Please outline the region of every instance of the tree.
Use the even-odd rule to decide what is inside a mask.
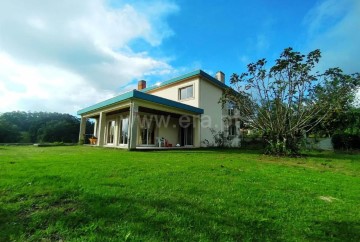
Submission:
[[[344,133],[355,134],[359,128],[357,126],[359,118],[359,108],[356,108],[356,89],[359,85],[360,79],[360,75],[357,73],[350,75],[344,75],[340,69],[335,68],[331,71],[337,75],[331,75],[331,80],[325,80],[323,85],[318,88],[317,94],[321,100],[331,103],[333,108],[324,119],[312,132],[321,135],[331,136],[336,133]],[[338,98],[337,92],[341,89],[341,98]]]
[[[21,139],[21,135],[19,130],[16,125],[14,125],[2,119],[0,119],[0,143],[17,143]]]
[[[58,141],[75,143],[78,139],[80,123],[79,118],[68,114],[53,113],[45,112],[25,112],[16,111],[0,114],[0,136],[0,142],[21,142],[21,140],[26,140],[26,142],[53,142]],[[92,132],[94,124],[88,121],[87,120],[86,129],[88,133]]]
[[[359,85],[354,76],[343,74],[339,68],[333,68],[328,70],[323,73],[315,72],[314,70],[321,57],[320,49],[312,51],[305,56],[299,52],[295,52],[292,48],[287,48],[281,53],[280,58],[276,60],[274,66],[266,70],[266,59],[262,59],[254,63],[250,63],[247,67],[247,72],[240,74],[233,74],[230,80],[232,88],[226,90],[222,100],[223,105],[230,100],[236,103],[240,111],[240,119],[250,127],[261,132],[267,144],[267,153],[280,155],[289,154],[299,154],[301,140],[305,133],[309,132],[327,118],[330,117],[330,113],[348,102],[348,92],[355,92],[357,86]]]

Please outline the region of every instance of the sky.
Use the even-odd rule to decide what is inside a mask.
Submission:
[[[227,84],[232,73],[246,72],[246,65],[265,57],[270,63],[276,59],[285,48],[290,47],[305,54],[316,49],[321,49],[322,57],[318,67],[321,71],[331,67],[340,67],[346,73],[360,72],[360,0],[254,0],[250,1],[240,0],[140,0],[65,0],[59,1],[37,0],[1,0],[0,5],[0,113],[11,111],[41,111],[67,113],[75,115],[78,110],[127,91],[136,88],[138,80],[145,79],[149,86],[198,69],[213,75],[218,71],[224,71]]]

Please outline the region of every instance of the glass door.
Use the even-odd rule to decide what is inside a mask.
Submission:
[[[189,124],[185,125],[187,127],[182,127],[180,130],[180,140],[181,146],[186,146],[193,145],[193,126],[190,122]]]
[[[144,145],[155,145],[155,122],[151,121],[152,122],[145,122],[145,124],[143,127],[142,126],[140,131],[141,137],[141,144]]]
[[[128,133],[129,123],[129,119],[127,118],[125,118],[120,120],[120,124],[121,126],[119,130],[120,130],[120,134],[119,145],[123,145],[128,144]]]
[[[109,121],[107,127],[107,144],[112,144],[114,143],[114,139],[115,125],[115,121],[113,120],[111,121]]]

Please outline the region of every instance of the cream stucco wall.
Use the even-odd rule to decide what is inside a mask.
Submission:
[[[222,105],[218,102],[223,93],[222,89],[206,80],[205,79],[197,77],[192,78],[160,89],[156,89],[149,92],[150,94],[155,95],[172,100],[186,104],[204,109],[204,114],[201,115],[201,122],[200,129],[195,128],[194,130],[195,142],[198,146],[202,141],[207,140],[211,143],[214,142],[213,137],[210,131],[210,127],[218,131],[223,131]],[[193,84],[194,88],[194,97],[190,99],[184,100],[179,100],[179,89]],[[200,145],[204,146],[203,144]]]
[[[171,144],[174,146],[178,143],[179,143],[179,130],[178,119],[171,118],[167,126],[162,126],[158,127],[158,137],[162,137],[166,139]]]
[[[222,89],[214,85],[203,79],[201,79],[199,83],[200,88],[199,99],[200,103],[199,107],[204,109],[204,113],[201,117],[200,141],[201,142],[207,139],[210,143],[214,142],[213,136],[210,131],[210,127],[218,131],[223,131],[222,107],[219,101],[223,93]],[[200,144],[203,146],[205,144]]]
[[[154,95],[168,99],[196,107],[199,107],[199,78],[195,77],[190,79],[182,81],[181,82],[166,86],[163,88],[161,88],[149,91],[148,93]],[[194,96],[195,97],[184,100],[180,100],[179,97],[179,89],[191,85],[193,85],[193,92]]]

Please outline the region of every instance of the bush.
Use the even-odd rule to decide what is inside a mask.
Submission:
[[[336,134],[332,136],[332,143],[335,150],[349,150],[360,149],[360,135],[342,134]]]

